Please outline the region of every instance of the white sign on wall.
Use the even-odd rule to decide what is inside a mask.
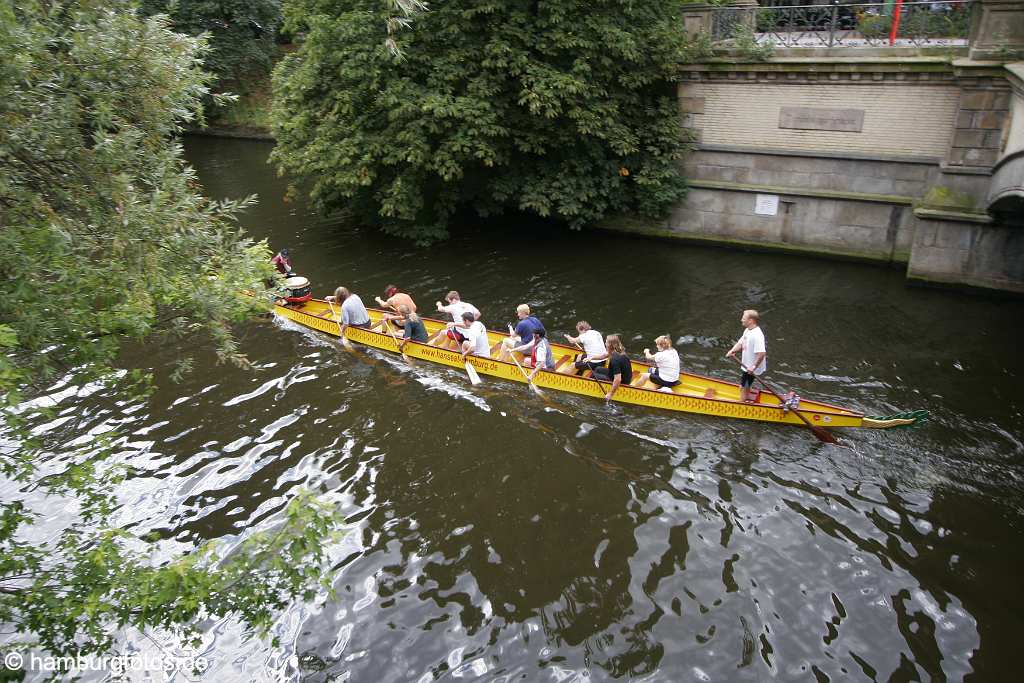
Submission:
[[[760,194],[756,194],[755,208],[754,210],[756,215],[761,215],[774,216],[778,214],[779,195]]]

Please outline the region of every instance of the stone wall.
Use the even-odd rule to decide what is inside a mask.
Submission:
[[[976,0],[969,47],[916,48],[796,48],[776,51],[766,62],[751,62],[728,48],[705,62],[680,66],[679,112],[696,148],[683,163],[691,188],[687,198],[661,225],[624,218],[604,227],[652,235],[905,264],[910,280],[1024,292],[1024,63],[1006,63],[1024,57],[1024,0]],[[684,24],[689,33],[711,32],[717,5],[689,5]]]
[[[1024,293],[1024,229],[962,219],[958,221],[945,214],[940,220],[932,220],[923,215],[918,215],[914,231],[914,241],[907,273],[909,279],[927,283],[1001,290],[1009,292]]]
[[[693,240],[905,264],[910,280],[1024,292],[1024,213],[1015,222],[1008,213],[986,213],[986,198],[995,179],[1024,191],[1024,154],[1013,147],[1024,146],[1024,121],[1013,113],[1024,110],[1023,87],[1012,90],[1007,66],[950,56],[910,54],[853,58],[830,55],[796,57],[783,53],[766,63],[716,61],[686,66],[679,90],[680,113],[696,144],[683,164],[692,189],[663,225],[630,226],[629,230]]]
[[[683,106],[692,109],[692,125],[701,143],[822,152],[851,152],[876,155],[900,155],[939,159],[947,154],[950,132],[957,114],[961,90],[949,79],[934,81],[873,81],[847,78],[845,83],[825,81],[820,83],[790,84],[785,78],[769,80],[762,78],[745,82],[703,80],[681,84],[680,95]],[[796,107],[818,110],[841,110],[861,113],[862,128],[856,131],[780,128],[780,113]],[[990,124],[979,112],[978,123]]]
[[[914,216],[909,202],[899,204],[885,201],[871,202],[837,196],[769,193],[779,198],[779,209],[775,215],[761,215],[757,213],[758,198],[768,193],[734,187],[712,187],[702,184],[691,189],[687,202],[672,213],[668,223],[669,230],[677,236],[690,239],[827,254],[848,258],[891,262],[908,260],[912,241]]]
[[[908,161],[809,156],[722,146],[714,149],[703,148],[688,156],[685,168],[692,187],[686,202],[674,210],[666,227],[682,238],[740,242],[749,245],[824,253],[836,256],[891,262],[907,262],[913,238],[913,199],[925,193],[935,174],[938,165]],[[772,216],[757,211],[758,196],[778,197],[778,208]]]

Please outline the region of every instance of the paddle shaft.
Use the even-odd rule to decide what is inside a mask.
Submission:
[[[387,320],[382,318],[382,324],[392,338],[394,340],[399,351],[405,360],[409,360],[408,356],[405,353],[402,346],[397,337],[392,330],[390,325]]]
[[[541,392],[540,389],[535,385],[532,379],[525,371],[515,356],[515,352],[509,349],[509,354],[513,361],[524,377],[533,391],[540,396]]]
[[[798,416],[819,440],[828,443],[837,443],[836,438],[827,430],[811,423],[803,413],[798,409],[791,410]],[[753,375],[757,381],[784,405],[786,401],[769,384],[758,375]],[[740,364],[741,368],[744,367],[740,358],[732,357]]]

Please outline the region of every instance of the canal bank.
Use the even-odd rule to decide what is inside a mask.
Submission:
[[[694,147],[683,163],[691,189],[686,199],[661,223],[613,217],[601,227],[628,233],[875,262],[902,268],[910,282],[1024,294],[1024,154],[1024,96],[1019,59],[1024,43],[1024,2],[910,3],[906,20],[915,30],[897,34],[893,44],[866,31],[876,5],[829,5],[773,8],[742,0],[727,5],[692,5],[686,16],[687,30],[716,39],[715,58],[683,66],[678,93],[681,118]],[[774,47],[766,61],[744,61],[738,48],[744,29],[760,44]],[[939,26],[929,34],[922,26]]]

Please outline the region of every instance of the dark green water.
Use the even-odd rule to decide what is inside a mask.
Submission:
[[[605,333],[620,332],[634,354],[663,332],[673,336],[687,368],[727,378],[735,374],[721,356],[738,334],[741,309],[759,308],[768,339],[770,375],[779,385],[876,414],[926,407],[933,419],[912,430],[845,432],[843,449],[821,444],[801,429],[618,407],[564,394],[534,399],[523,386],[488,380],[474,389],[461,373],[370,351],[349,352],[289,324],[255,322],[243,329],[243,348],[258,367],[249,373],[201,361],[196,373],[180,386],[165,381],[153,403],[115,419],[134,436],[125,443],[125,459],[149,471],[124,487],[122,521],[164,533],[169,551],[212,537],[232,542],[248,530],[270,524],[299,485],[321,490],[346,513],[351,533],[333,552],[339,598],[292,605],[275,626],[281,647],[248,636],[233,621],[211,624],[204,647],[213,664],[208,680],[517,681],[1011,680],[1018,672],[1023,599],[1020,581],[1024,461],[1019,332],[1024,303],[907,287],[900,272],[868,266],[641,241],[603,234],[555,234],[510,224],[502,234],[468,229],[428,250],[310,215],[302,205],[282,203],[283,184],[264,163],[269,145],[193,138],[187,149],[211,197],[260,193],[262,203],[243,220],[252,233],[291,250],[298,271],[311,279],[319,296],[344,283],[368,302],[390,281],[408,290],[425,309],[452,287],[480,308],[489,327],[502,327],[525,300],[558,337],[583,316]],[[64,409],[88,411],[97,426],[115,418],[88,398],[68,398]],[[148,348],[133,360],[164,369],[182,349]]]

